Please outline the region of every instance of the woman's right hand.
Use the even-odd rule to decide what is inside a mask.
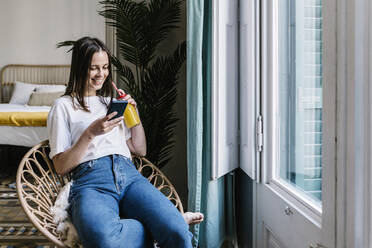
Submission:
[[[109,132],[114,128],[120,125],[124,117],[123,116],[110,120],[112,118],[118,113],[115,111],[104,117],[96,120],[88,127],[86,131],[88,132],[88,134],[95,137]]]
[[[56,170],[58,174],[63,175],[70,171],[77,166],[80,162],[82,157],[86,152],[88,148],[90,143],[95,137],[111,131],[115,127],[120,125],[123,119],[123,116],[111,120],[118,112],[114,112],[102,118],[96,120],[88,126],[77,142],[71,147],[65,151],[60,153],[53,157],[53,162]]]

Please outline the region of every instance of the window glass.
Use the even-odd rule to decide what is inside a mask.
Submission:
[[[320,204],[322,196],[322,4],[321,0],[305,0],[301,1],[289,0],[279,0],[278,25],[278,66],[277,70],[278,85],[279,149],[279,162],[276,177],[289,183],[303,194],[309,197]]]

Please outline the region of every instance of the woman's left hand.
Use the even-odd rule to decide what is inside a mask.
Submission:
[[[118,89],[118,92],[121,92],[118,94],[123,95],[124,93],[125,97],[121,98],[121,100],[129,101],[127,102],[131,104],[136,108],[137,108],[137,105],[135,101],[131,96],[131,95],[125,93],[122,89]]]

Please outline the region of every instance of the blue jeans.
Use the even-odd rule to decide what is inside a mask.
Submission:
[[[82,163],[72,172],[73,183],[70,190],[69,201],[70,205],[69,212],[72,222],[76,228],[82,243],[84,247],[104,247],[108,248],[123,247],[153,247],[153,240],[157,241],[160,247],[169,247],[173,248],[192,247],[191,242],[192,235],[188,230],[188,226],[180,213],[172,203],[144,177],[137,171],[131,160],[120,155],[111,155]]]

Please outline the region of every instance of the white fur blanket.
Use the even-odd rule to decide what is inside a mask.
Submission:
[[[68,217],[67,210],[69,206],[68,199],[71,186],[73,182],[71,181],[65,185],[61,190],[58,195],[54,205],[50,209],[53,216],[53,220],[57,227],[57,232],[61,233],[63,242],[67,246],[73,248],[82,248],[76,229],[70,221]]]

